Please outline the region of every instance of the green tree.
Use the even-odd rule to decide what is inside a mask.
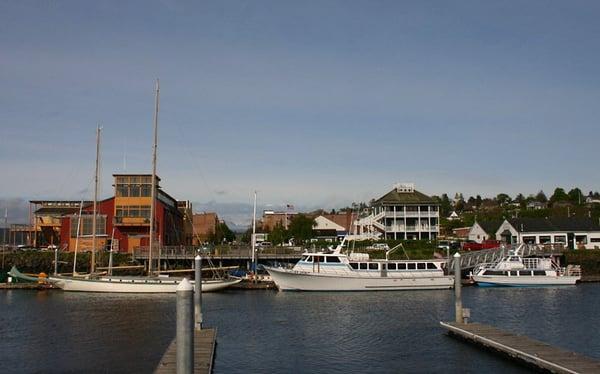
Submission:
[[[550,203],[553,204],[557,202],[565,201],[569,201],[569,197],[563,188],[558,188],[558,187],[554,190],[554,194],[553,194],[550,199]]]
[[[515,198],[514,201],[518,203],[521,208],[525,208],[526,206],[526,199],[523,194],[519,193]]]
[[[504,193],[499,193],[496,198],[497,202],[500,206],[503,206],[511,202],[510,196]]]
[[[296,214],[292,219],[288,229],[290,237],[294,238],[296,243],[301,243],[307,241],[313,237],[313,228],[315,224],[314,218],[309,217],[304,214]]]
[[[235,240],[235,234],[229,228],[225,222],[221,222],[217,224],[214,232],[211,232],[208,237],[208,241],[214,244],[222,243],[225,241],[230,242]]]
[[[572,188],[568,193],[569,200],[574,204],[579,205],[585,203],[585,198],[582,193],[582,191],[578,188]]]
[[[273,244],[278,245],[279,245],[289,240],[289,236],[288,229],[287,231],[279,221],[269,234],[269,239]]]
[[[440,212],[441,216],[446,217],[450,214],[452,209],[452,205],[448,196],[445,192],[441,197],[440,202]]]
[[[548,202],[548,199],[542,189],[536,194],[535,199],[535,200],[539,202],[544,203]]]

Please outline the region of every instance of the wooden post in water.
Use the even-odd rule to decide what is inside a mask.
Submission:
[[[194,343],[193,298],[193,287],[186,277],[177,286],[176,295],[176,374],[192,374],[194,366]]]
[[[201,330],[203,321],[202,314],[202,259],[200,255],[195,256],[195,290],[194,294],[195,324],[195,330]]]
[[[462,297],[461,292],[461,278],[460,257],[462,256],[457,251],[454,255],[454,279],[455,301],[455,321],[458,323],[463,323]]]

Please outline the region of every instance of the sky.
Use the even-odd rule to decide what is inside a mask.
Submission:
[[[568,189],[578,185],[584,191],[600,189],[600,175],[597,171],[600,103],[600,3],[593,1],[332,1],[2,1],[0,9],[0,200],[91,198],[95,151],[95,127],[101,125],[101,196],[110,196],[113,172],[150,173],[155,79],[160,78],[158,169],[163,188],[177,199],[194,201],[196,208],[229,211],[225,214],[243,221],[256,189],[260,208],[294,205],[299,209],[336,208],[382,196],[397,182],[412,182],[426,195],[462,192],[465,196],[549,192],[558,186]]]

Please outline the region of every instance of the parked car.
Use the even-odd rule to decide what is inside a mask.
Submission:
[[[480,243],[478,243],[474,241],[468,241],[462,244],[462,250],[467,251],[474,251],[486,249],[496,248],[500,247],[500,242],[496,240],[485,240]]]

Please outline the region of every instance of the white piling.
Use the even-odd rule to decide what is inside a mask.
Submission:
[[[461,256],[457,251],[454,255],[454,279],[455,301],[455,321],[458,323],[463,323],[463,314],[462,303],[461,286],[462,288],[461,279],[461,275],[460,258]]]
[[[192,374],[194,366],[194,341],[193,302],[193,287],[187,278],[184,278],[178,286],[176,292],[177,297],[176,306],[176,374]]]
[[[194,294],[195,324],[195,330],[201,330],[202,328],[203,317],[202,316],[202,259],[200,255],[195,256],[195,290]]]

